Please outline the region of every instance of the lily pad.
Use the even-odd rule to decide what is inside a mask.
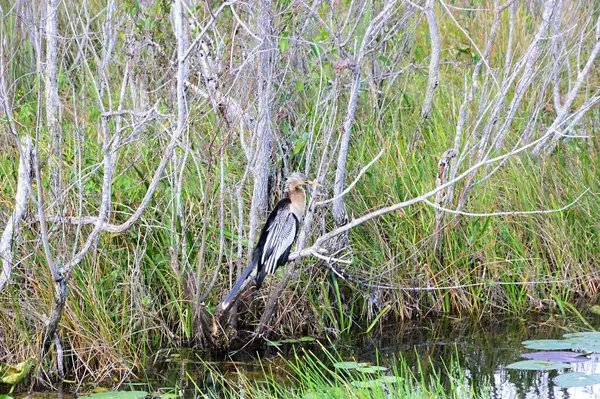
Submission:
[[[600,343],[581,341],[582,342],[578,342],[574,341],[576,342],[572,342],[571,349],[575,351],[587,353],[600,353]]]
[[[560,375],[554,378],[554,382],[558,385],[564,388],[589,386],[591,385],[600,384],[600,374],[586,374],[578,372],[574,373],[568,373]]]
[[[544,339],[542,340],[533,340],[523,341],[522,343],[527,349],[542,350],[548,351],[549,350],[562,350],[571,349],[572,343],[567,340]]]
[[[305,342],[312,342],[316,340],[314,337],[307,336],[296,339],[284,339],[276,341],[269,341],[267,342],[267,346],[273,346],[278,347],[282,344],[291,344]]]
[[[20,382],[29,372],[33,364],[33,360],[27,360],[15,365],[5,364],[0,365],[0,382],[5,384],[14,385]]]
[[[564,334],[563,337],[570,340],[576,339],[580,339],[593,340],[600,342],[600,332],[589,331],[587,332],[580,332]]]
[[[296,343],[299,341],[295,339],[281,339],[283,340],[273,341],[269,341],[267,342],[267,346],[273,346],[278,347],[282,345],[283,344]]]
[[[545,351],[543,352],[537,352],[527,353],[521,354],[522,357],[527,359],[558,362],[575,363],[588,362],[586,361],[592,360],[579,353],[568,351]]]
[[[566,363],[550,361],[536,360],[527,360],[523,361],[519,361],[511,364],[505,367],[509,369],[524,370],[533,370],[540,371],[557,370],[571,367],[572,366]]]
[[[88,396],[81,397],[78,399],[142,399],[147,396],[148,393],[144,391],[116,391],[112,392],[106,392],[94,393]]]
[[[368,366],[364,367],[361,367],[357,368],[357,370],[363,373],[375,373],[388,370],[386,369],[388,368],[381,366]]]
[[[345,361],[343,362],[338,362],[334,364],[334,366],[336,369],[340,369],[345,370],[355,369],[359,367],[359,363],[352,361]]]

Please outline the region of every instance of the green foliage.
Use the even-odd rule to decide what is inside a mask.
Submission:
[[[0,382],[6,384],[13,385],[18,384],[21,380],[27,376],[33,365],[33,360],[27,360],[18,364],[14,365],[4,363],[0,364]]]
[[[573,300],[597,296],[597,284],[586,277],[596,275],[600,250],[600,200],[600,145],[598,140],[562,142],[554,155],[541,159],[524,155],[506,162],[488,181],[474,189],[464,211],[479,212],[550,209],[562,208],[588,187],[592,190],[566,211],[544,215],[446,219],[450,223],[443,236],[444,256],[440,261],[430,246],[435,227],[434,209],[421,203],[368,222],[350,232],[353,262],[343,269],[367,282],[388,281],[399,289],[389,290],[361,286],[335,277],[312,260],[307,260],[299,279],[291,285],[273,331],[278,343],[304,336],[349,336],[352,331],[374,332],[385,323],[420,315],[488,315],[557,310],[585,321]],[[153,352],[162,346],[195,341],[194,305],[185,291],[191,287],[206,291],[214,274],[217,281],[204,302],[210,312],[226,290],[237,261],[238,226],[242,225],[242,254],[247,254],[247,218],[238,220],[238,198],[247,214],[253,192],[250,181],[236,194],[247,162],[236,131],[224,128],[206,100],[189,94],[187,135],[195,160],[182,169],[185,230],[178,223],[172,198],[175,169],[170,165],[142,221],[123,234],[102,234],[95,250],[73,271],[67,308],[61,325],[75,354],[76,369],[86,373],[114,364],[116,369],[142,367]],[[409,49],[402,46],[409,29],[384,43],[385,51],[374,51],[363,72],[367,78],[361,87],[348,158],[348,183],[384,147],[384,153],[344,198],[348,213],[352,217],[418,196],[434,187],[440,155],[453,145],[462,93],[479,55],[447,17],[440,18],[445,61],[457,60],[442,66],[432,119],[422,122],[419,113],[427,80],[425,66],[430,52],[426,25],[419,24]],[[293,39],[306,20],[299,21],[294,1],[274,2],[281,66],[302,64],[278,76],[272,106],[274,132],[281,132],[273,146],[273,176],[283,175],[283,170],[304,170],[312,153],[311,171],[315,170],[315,151],[330,146],[332,154],[344,118],[351,76],[350,68],[337,68],[342,59],[328,31],[311,24],[304,42]],[[59,51],[66,57],[59,67],[65,184],[76,187],[65,200],[70,215],[97,215],[102,175],[101,109],[90,71],[98,63],[104,6],[91,2],[90,48],[80,49],[65,15],[60,22],[61,35],[70,41]],[[130,29],[117,32],[113,63],[107,68],[103,107],[116,109],[131,40],[145,39],[143,52],[131,71],[131,79],[149,79],[151,100],[162,116],[175,114],[171,85],[174,40],[170,19],[170,1],[158,1],[145,9],[138,0],[118,2],[117,16]],[[2,291],[3,350],[22,360],[37,351],[45,317],[54,297],[42,250],[37,244],[38,224],[31,222],[15,249],[19,265],[14,272],[15,284]],[[172,123],[160,118],[137,133],[127,125],[130,118],[123,118],[122,137],[135,134],[144,138],[120,149],[113,184],[112,224],[121,222],[142,202]],[[20,134],[35,135],[38,112],[37,92],[44,86],[35,72],[36,59],[32,44],[22,38],[18,19],[8,15],[4,20],[8,52],[12,112]],[[0,139],[0,212],[6,221],[14,200],[18,153],[3,135]],[[311,392],[343,396],[348,388],[315,362],[302,381],[316,384]],[[379,3],[367,0],[364,14],[342,38],[352,34],[348,52],[358,48]],[[225,252],[219,259],[219,198],[221,162],[225,171]],[[523,8],[516,15],[517,50],[534,29],[534,16]],[[477,13],[465,14],[465,23],[477,44],[484,41],[488,34]],[[224,64],[236,65],[243,53],[227,35],[221,35]],[[84,244],[74,225],[63,231],[52,226],[55,236],[68,236],[66,258]],[[40,155],[44,192],[48,194],[48,134],[42,125]],[[185,234],[189,248],[178,273],[168,251],[178,247]],[[514,145],[519,130],[536,114],[525,108],[506,139]],[[506,42],[507,26],[503,23],[490,62],[496,66]],[[225,10],[214,26],[227,33],[238,22]],[[397,77],[371,88],[372,68]],[[253,328],[254,314],[241,305],[238,325]],[[190,11],[199,22],[213,20],[202,3]],[[584,123],[597,134],[600,110],[595,108]],[[328,207],[322,207],[324,218],[317,230],[334,228]],[[260,309],[269,286],[281,277],[276,273],[254,301]],[[317,11],[325,21],[334,21],[327,1]],[[422,292],[403,291],[401,287],[452,287]],[[254,102],[233,90],[244,107],[252,107]],[[128,87],[124,109],[135,108]],[[281,196],[280,186],[274,181],[272,198]],[[537,116],[541,123],[549,122],[551,112]],[[62,246],[62,237],[52,242],[53,249]],[[197,25],[190,30],[191,40],[199,33]],[[466,189],[459,183],[454,198]],[[91,226],[82,227],[83,238]],[[348,17],[343,9],[338,20]],[[52,369],[50,360],[41,366]],[[195,277],[186,282],[186,272]]]
[[[87,399],[142,399],[147,396],[148,393],[143,391],[109,391],[107,392],[103,392],[93,393],[88,396],[83,396],[80,398]]]
[[[600,374],[587,374],[578,372],[576,373],[568,373],[560,375],[554,378],[554,382],[558,385],[563,388],[582,387],[600,384]]]
[[[558,340],[546,339],[544,340],[530,340],[522,342],[523,346],[528,349],[545,350],[553,350],[570,349],[572,344],[564,340]]]
[[[466,380],[460,369],[460,365],[453,361],[445,368],[446,380],[443,382],[435,375],[430,378],[423,377],[422,369],[412,371],[403,358],[398,359],[398,367],[391,370],[376,366],[362,367],[370,372],[366,373],[356,372],[357,362],[341,362],[338,355],[323,349],[326,360],[321,359],[311,352],[296,353],[293,360],[282,359],[285,364],[285,376],[274,377],[272,369],[263,369],[262,375],[252,382],[243,373],[236,377],[237,385],[230,383],[231,387],[226,390],[228,398],[240,396],[240,385],[244,396],[255,398],[349,398],[416,398],[473,398],[486,397],[484,392],[474,392],[467,388]],[[281,381],[290,381],[287,385]]]
[[[571,367],[571,365],[566,363],[538,360],[526,360],[513,363],[506,366],[507,369],[524,370],[547,371],[553,370],[557,370]]]

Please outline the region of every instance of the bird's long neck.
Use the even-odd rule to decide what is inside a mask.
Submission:
[[[289,197],[291,202],[290,209],[295,215],[299,220],[303,217],[305,210],[306,203],[306,199],[305,190],[298,186],[292,188],[289,193]]]

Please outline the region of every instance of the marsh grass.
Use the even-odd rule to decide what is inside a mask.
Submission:
[[[241,372],[236,385],[229,380],[228,385],[235,385],[225,389],[230,397],[237,397],[241,394],[251,398],[387,398],[481,398],[486,397],[485,387],[479,392],[473,392],[458,362],[448,358],[448,363],[425,376],[420,363],[409,366],[403,357],[394,362],[394,368],[373,373],[365,373],[355,370],[335,369],[334,364],[343,360],[334,350],[328,350],[322,347],[317,353],[302,349],[295,353],[292,359],[284,359],[283,375],[280,369],[275,375],[271,367],[263,366],[263,377],[251,381]]]
[[[278,337],[343,335],[353,331],[378,330],[372,323],[443,314],[464,316],[560,310],[569,314],[567,303],[592,301],[598,293],[597,274],[600,250],[600,200],[600,141],[594,139],[563,142],[551,157],[537,158],[524,155],[507,162],[493,177],[473,191],[465,211],[484,212],[562,208],[589,187],[591,191],[567,211],[546,215],[472,218],[464,217],[444,232],[445,256],[442,263],[431,250],[435,211],[426,204],[412,206],[361,225],[350,233],[353,262],[345,271],[369,283],[392,282],[396,290],[367,289],[334,277],[313,259],[306,259],[299,277],[286,289],[271,332]],[[122,235],[102,234],[95,251],[75,269],[61,329],[75,379],[103,380],[116,375],[127,379],[132,370],[141,369],[160,346],[195,342],[191,305],[185,297],[183,279],[170,268],[169,248],[173,245],[171,187],[165,178],[142,222]],[[360,215],[377,208],[411,198],[434,187],[439,156],[452,145],[465,77],[471,69],[474,54],[455,51],[465,40],[452,22],[443,15],[439,22],[445,48],[441,58],[463,63],[442,65],[432,118],[424,123],[418,115],[428,77],[421,66],[429,51],[426,29],[421,23],[415,35],[414,52],[407,61],[416,67],[380,100],[386,104],[378,114],[372,113],[375,98],[366,90],[361,93],[348,163],[349,180],[379,152],[380,141],[374,131],[382,135],[385,152],[345,199],[349,215]],[[41,343],[45,321],[53,299],[52,280],[36,237],[38,226],[30,221],[15,249],[20,260],[9,288],[0,293],[0,358],[11,362],[36,356]],[[217,205],[219,192],[218,167],[208,168],[187,165],[184,185],[190,267],[210,277],[217,268],[219,245]],[[146,134],[152,139],[124,152],[114,185],[115,220],[139,203],[157,161],[154,155],[165,139],[159,126],[151,126]],[[291,132],[282,138],[301,149],[289,157],[291,169],[302,169],[306,162],[301,141],[303,131],[318,131],[325,122],[320,98],[322,85],[318,79],[306,77],[301,89],[282,93],[283,100],[299,118],[293,130],[286,120],[277,120],[279,130]],[[300,387],[292,397],[347,394],[353,397],[384,397],[381,388],[359,390],[308,353],[290,366]],[[241,150],[234,145],[226,154],[227,213],[225,258],[217,284],[204,302],[211,312],[230,285],[229,265],[237,262],[237,210],[232,186],[243,173]],[[74,133],[82,125],[87,144],[83,148],[84,169],[95,167],[101,152],[96,130],[99,111],[90,99],[76,126],[71,113],[71,103],[66,104],[62,130]],[[212,160],[215,148],[223,144],[213,135],[219,124],[206,110],[206,103],[190,102],[193,150]],[[18,82],[14,116],[24,134],[34,134],[36,97],[32,92],[39,83],[30,75]],[[18,152],[6,143],[0,162],[0,209],[4,221],[12,208]],[[414,386],[433,397],[443,388],[438,381],[423,381],[402,363],[393,373],[407,384],[400,384],[399,397],[414,397]],[[252,329],[268,292],[280,277],[275,274],[260,293],[246,297],[255,303],[241,308],[239,326]],[[11,63],[11,76],[25,76],[34,64],[31,47],[24,44],[16,53],[17,62]],[[527,10],[521,6],[516,17],[516,42],[524,45],[534,30]],[[98,173],[86,180],[83,214],[94,213],[100,181]],[[266,389],[244,383],[258,397],[284,397],[284,389],[266,375]],[[64,155],[67,175],[77,156],[74,136],[67,135]],[[464,21],[478,42],[485,38],[481,18],[472,15]],[[592,138],[599,134],[600,109],[595,108],[585,122]],[[79,98],[92,97],[93,88],[83,75],[76,83]],[[199,264],[203,220],[207,219],[205,262]],[[427,291],[404,291],[402,287],[456,287]],[[507,26],[501,25],[499,48],[504,48]],[[52,374],[54,367],[48,355],[41,365]],[[70,98],[67,79],[61,81],[61,93]],[[249,205],[251,189],[242,190],[244,204]],[[68,207],[78,209],[76,200],[68,198]],[[324,230],[333,226],[331,219],[325,218]],[[504,55],[494,51],[492,63]],[[598,83],[599,71],[589,79]],[[450,383],[460,385],[460,375]],[[160,103],[168,110],[168,100]]]

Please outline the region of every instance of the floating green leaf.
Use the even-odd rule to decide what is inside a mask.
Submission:
[[[524,361],[520,361],[511,364],[505,367],[509,369],[524,370],[533,370],[542,371],[555,370],[567,368],[571,368],[571,365],[565,363],[559,362],[546,361],[538,360],[528,360]]]
[[[297,343],[312,342],[316,340],[314,337],[305,336],[298,339],[284,339],[277,341],[269,341],[265,344],[268,346],[274,346],[278,347],[282,344],[292,344]]]
[[[570,340],[577,339],[595,340],[599,342],[600,342],[600,332],[589,331],[587,332],[580,332],[564,334],[563,337]]]
[[[0,365],[0,382],[5,384],[14,385],[21,381],[29,372],[33,364],[33,360],[27,360],[15,365],[5,364]]]
[[[369,367],[369,363],[364,362],[344,361],[345,362],[340,362],[334,363],[334,367],[337,369],[350,370],[355,369],[359,369]]]
[[[567,340],[544,339],[542,340],[533,340],[523,341],[522,343],[525,347],[529,349],[542,350],[562,350],[571,349],[572,343]]]
[[[359,363],[352,361],[345,361],[343,362],[338,362],[334,364],[334,366],[336,369],[340,369],[345,370],[355,369],[359,367]]]
[[[587,353],[600,353],[600,343],[596,342],[590,342],[582,341],[578,342],[576,341],[571,343],[571,349],[575,351]]]
[[[600,374],[586,374],[578,372],[576,373],[569,373],[560,375],[554,378],[554,382],[560,386],[564,388],[589,386],[591,385],[600,384]]]
[[[359,371],[363,373],[374,373],[381,372],[387,370],[387,368],[382,366],[375,366],[365,362],[360,363],[352,361],[347,361],[343,362],[339,362],[334,364],[335,369],[350,370],[355,370]]]
[[[591,359],[587,357],[583,356],[583,354],[570,351],[544,351],[540,352],[536,352],[520,354],[523,358],[535,360],[551,361],[571,363],[578,363],[590,361]]]
[[[375,373],[387,370],[387,368],[382,366],[367,366],[365,367],[361,367],[357,368],[357,370],[363,373]]]
[[[143,391],[116,391],[112,392],[106,392],[94,393],[88,396],[79,397],[79,399],[142,399],[147,396],[147,392]]]

